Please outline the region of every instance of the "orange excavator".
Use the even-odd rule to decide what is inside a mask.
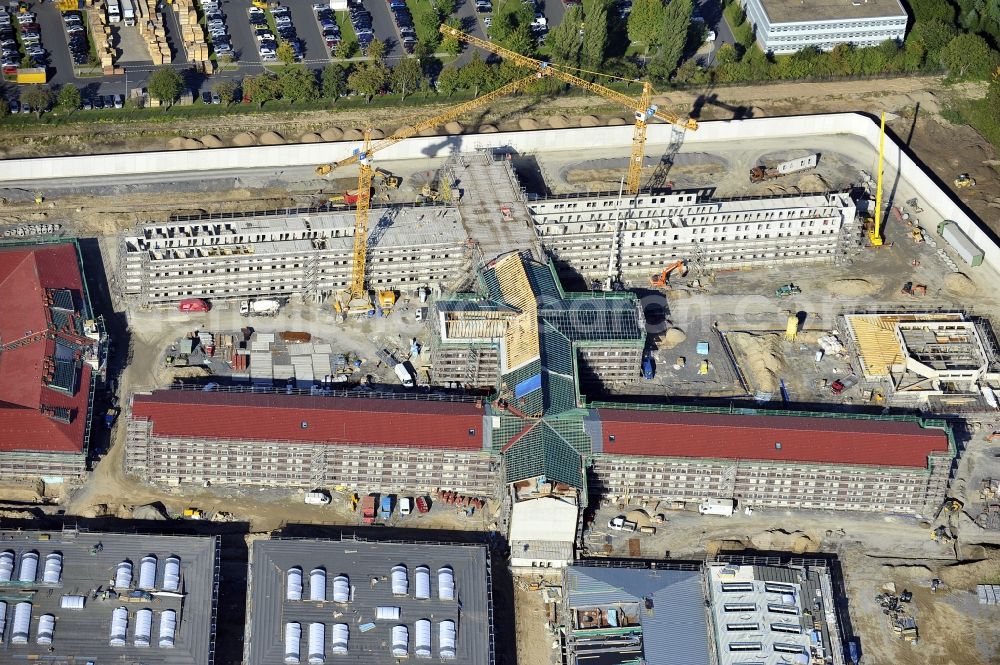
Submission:
[[[664,268],[660,274],[651,276],[650,281],[650,286],[657,288],[667,288],[669,277],[674,270],[679,270],[682,277],[687,274],[687,265],[685,260],[679,260]]]

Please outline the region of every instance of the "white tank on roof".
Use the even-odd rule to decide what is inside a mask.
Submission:
[[[13,576],[15,552],[8,550],[0,553],[0,583],[9,582]]]
[[[286,574],[286,600],[298,601],[302,599],[303,586],[302,579],[302,568],[297,566],[289,569]]]
[[[11,635],[11,644],[26,644],[28,641],[30,628],[32,609],[31,603],[26,602],[22,602],[15,605],[14,617]]]
[[[128,610],[124,607],[120,607],[113,610],[109,643],[112,646],[122,647],[126,645],[127,632],[128,626]]]
[[[310,601],[326,601],[326,571],[322,568],[315,568],[310,572],[309,593]]]
[[[166,559],[165,563],[163,583],[163,590],[168,591],[176,592],[180,590],[180,558],[176,556],[171,556]]]
[[[430,599],[430,568],[422,564],[415,569],[415,599]]]
[[[342,623],[332,625],[332,653],[335,655],[344,655],[348,653],[349,633],[349,628],[348,624]]]
[[[431,622],[427,619],[420,619],[415,622],[415,633],[414,652],[417,658],[430,658],[432,655],[431,640]]]
[[[439,657],[443,659],[456,659],[456,633],[455,622],[451,620],[444,620],[439,623]]]
[[[55,617],[51,614],[43,614],[39,619],[38,632],[36,638],[37,645],[51,645],[53,641],[55,622]]]
[[[132,563],[126,560],[118,564],[116,571],[114,586],[115,589],[126,589],[130,588],[132,579]]]
[[[408,656],[408,628],[404,625],[397,625],[392,628],[391,637],[391,650],[392,656],[398,658]]]
[[[156,589],[157,557],[151,554],[142,558],[140,564],[138,588],[146,591],[150,591]]]
[[[350,587],[349,578],[345,575],[337,575],[333,581],[333,599],[335,602],[344,603],[349,602],[350,598]]]
[[[134,646],[139,647],[150,647],[152,628],[152,610],[147,608],[142,608],[136,614],[136,623],[134,639]]]
[[[396,565],[391,570],[391,589],[393,594],[403,596],[408,595],[408,574],[406,565]]]
[[[62,564],[62,555],[58,553],[53,553],[46,556],[43,574],[43,582],[47,584],[58,584],[61,578]]]
[[[438,569],[438,594],[440,600],[454,600],[455,596],[454,570],[449,566],[445,566]]]
[[[284,662],[289,665],[294,665],[300,663],[301,639],[301,625],[297,622],[288,622],[285,626],[284,653]]]
[[[158,643],[160,648],[174,648],[176,625],[176,610],[166,610],[161,613],[159,628],[159,639]]]
[[[22,555],[18,578],[19,582],[35,582],[36,579],[39,556],[37,552],[26,552]]]
[[[309,636],[308,661],[310,665],[322,665],[325,661],[325,624],[318,622],[312,622],[309,627]]]

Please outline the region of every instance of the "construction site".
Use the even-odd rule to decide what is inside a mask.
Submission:
[[[704,662],[738,662],[745,650],[807,657],[816,663],[852,663],[849,643],[873,662],[984,664],[1000,652],[996,637],[967,638],[995,620],[995,605],[976,602],[976,586],[994,584],[1000,572],[1000,441],[999,246],[872,118],[856,114],[700,123],[652,103],[648,84],[635,99],[490,44],[474,44],[532,70],[532,75],[414,124],[354,141],[202,151],[195,171],[181,153],[151,153],[141,174],[129,156],[111,156],[86,178],[61,175],[77,157],[51,161],[36,183],[60,218],[58,233],[88,235],[84,198],[99,197],[106,177],[141,207],[105,220],[105,230],[80,245],[86,284],[43,284],[88,293],[118,348],[73,417],[89,425],[65,444],[77,465],[57,478],[43,468],[18,487],[11,509],[96,517],[130,517],[134,505],[157,502],[181,518],[246,521],[248,532],[267,532],[295,523],[486,531],[517,546],[496,546],[520,578],[515,592],[518,661],[525,665],[571,662],[595,646],[588,629],[611,629],[637,653],[636,634],[652,610],[640,591],[569,628],[555,613],[557,577],[579,559],[704,560],[734,551],[838,554],[850,624],[831,621],[829,578],[741,566],[713,569],[711,599],[734,583],[762,604],[782,585],[822,600],[783,602],[803,623],[795,631],[768,611],[742,622],[776,622],[760,640],[710,635],[728,654]],[[247,662],[325,654],[328,628],[335,653],[368,653],[385,660],[429,653],[452,659],[451,609],[429,639],[430,618],[409,615],[382,637],[363,628],[398,595],[391,547],[381,574],[365,572],[353,550],[331,559],[330,546],[289,542],[254,548],[257,560],[251,595],[263,633],[245,644]],[[581,86],[634,114],[634,125],[436,136],[433,130],[546,76]],[[347,565],[387,599],[340,623],[301,600],[303,567],[336,576]],[[669,574],[710,627],[726,620],[724,606],[705,611],[697,577]],[[17,464],[52,454],[25,429],[0,446]],[[468,660],[493,662],[491,617],[473,640],[457,639]],[[18,176],[0,176],[13,189],[40,166],[26,159]],[[297,570],[299,596],[276,601]],[[30,336],[18,320],[2,342]],[[560,644],[569,634],[578,650],[572,659]],[[23,288],[0,279],[15,303]],[[19,347],[3,347],[0,371]]]

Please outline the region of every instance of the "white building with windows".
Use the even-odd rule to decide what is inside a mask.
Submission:
[[[743,7],[755,34],[756,40],[763,51],[778,54],[793,53],[811,45],[827,52],[843,42],[859,47],[875,46],[889,39],[901,40],[905,37],[908,15],[899,0],[742,0]]]

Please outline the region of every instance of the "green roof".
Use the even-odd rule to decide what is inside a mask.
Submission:
[[[541,476],[547,479],[584,489],[583,460],[581,454],[544,421],[539,421],[520,437],[504,454],[506,469],[506,481],[510,483]]]

